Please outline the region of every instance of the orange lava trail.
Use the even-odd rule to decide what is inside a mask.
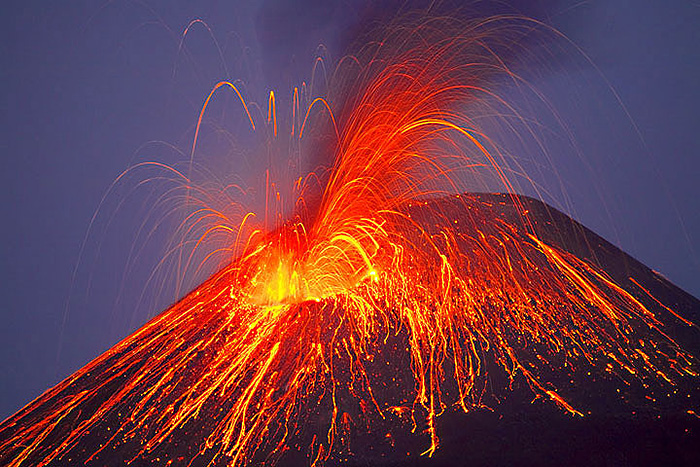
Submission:
[[[84,457],[95,462],[111,450],[133,445],[134,460],[153,459],[161,448],[184,438],[202,440],[173,462],[185,465],[198,459],[235,465],[278,459],[302,433],[311,439],[310,458],[318,466],[343,447],[350,426],[365,423],[368,428],[409,418],[427,456],[439,448],[440,415],[447,410],[470,410],[486,406],[484,391],[496,393],[522,381],[537,396],[576,416],[584,413],[542,375],[601,365],[622,380],[673,382],[697,377],[695,360],[669,336],[660,317],[591,263],[539,238],[519,196],[505,196],[517,214],[514,218],[489,218],[487,202],[474,195],[455,195],[464,189],[462,178],[486,169],[505,191],[514,193],[503,157],[464,109],[464,104],[479,99],[481,75],[509,72],[489,45],[491,36],[502,37],[496,20],[469,25],[458,34],[438,23],[427,22],[413,29],[393,32],[353,60],[363,64],[343,101],[305,95],[294,87],[291,136],[301,140],[321,103],[333,127],[333,164],[327,173],[315,174],[322,184],[299,183],[295,213],[284,226],[264,232],[251,213],[242,213],[237,225],[223,226],[236,233],[238,257],[190,294],[2,424],[0,428],[0,462],[7,465],[57,465],[81,454],[82,442],[91,432],[109,430],[104,444]],[[399,376],[379,364],[401,354],[411,365]],[[221,82],[208,95],[199,122],[214,91],[223,86],[234,88],[253,129],[257,127],[240,92],[228,82]],[[278,127],[274,94],[270,92],[267,122],[276,136]],[[227,220],[224,214],[205,209],[193,223]],[[325,425],[308,428],[304,422],[322,408]],[[30,423],[32,412],[42,408],[42,420]],[[318,199],[317,207],[303,208],[309,199]],[[506,388],[493,386],[502,374]],[[217,222],[203,230],[202,242]],[[45,440],[61,438],[59,445]]]

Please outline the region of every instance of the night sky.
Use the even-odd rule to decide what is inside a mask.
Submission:
[[[0,329],[0,418],[4,418],[108,348],[177,298],[172,291],[148,289],[142,297],[143,286],[163,252],[153,246],[166,238],[167,226],[155,233],[129,269],[125,263],[137,231],[161,185],[133,190],[140,174],[112,192],[96,216],[73,280],[85,233],[105,191],[123,170],[142,161],[182,162],[189,149],[199,109],[213,85],[221,79],[245,80],[252,100],[262,101],[271,88],[279,96],[278,109],[288,109],[290,87],[308,79],[317,45],[324,43],[326,56],[336,60],[368,23],[393,17],[402,2],[334,1],[70,1],[4,1],[0,7],[3,21],[0,44],[2,175],[2,325]],[[573,135],[580,157],[572,157],[570,145],[553,143],[549,150],[559,178],[539,180],[540,184],[564,185],[565,195],[546,199],[692,294],[700,297],[700,142],[697,125],[700,120],[700,3],[694,0],[655,2],[623,1],[524,1],[480,2],[454,13],[468,18],[473,10],[485,15],[515,10],[559,29],[575,46],[549,46],[551,62],[531,65],[526,73],[532,84],[546,94]],[[230,149],[218,151],[215,138],[197,159],[210,173],[231,173],[244,181],[260,177],[260,166],[251,155],[232,157]],[[220,99],[215,121],[230,131],[241,122],[235,101],[228,96]],[[181,49],[180,38],[187,24],[197,17],[207,22],[217,43],[201,24],[195,24]]]

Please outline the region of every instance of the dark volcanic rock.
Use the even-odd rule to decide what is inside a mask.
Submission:
[[[700,419],[691,411],[699,402],[698,378],[691,378],[660,396],[658,388],[650,388],[650,394],[635,387],[621,387],[620,381],[600,374],[570,382],[567,397],[588,412],[585,417],[573,417],[556,408],[552,403],[533,399],[532,392],[516,383],[509,394],[499,396],[488,404],[494,410],[480,409],[466,413],[451,406],[436,420],[441,445],[433,457],[417,456],[416,436],[410,434],[410,423],[388,433],[353,433],[342,452],[329,458],[329,465],[470,465],[474,466],[533,465],[629,466],[644,465],[700,465]],[[521,209],[525,209],[538,238],[596,266],[654,313],[667,314],[662,303],[696,323],[700,317],[700,302],[610,243],[560,212],[535,199],[494,194],[476,194],[429,201],[410,208],[413,215],[442,213],[435,219],[435,229],[439,230],[444,219],[468,220],[488,232],[502,221],[526,231]],[[220,416],[231,406],[225,403],[211,409],[169,437],[166,443],[151,450],[147,460],[136,455],[143,447],[143,439],[126,437],[118,443],[110,444],[114,428],[125,423],[133,407],[134,399],[111,411],[76,441],[68,454],[53,460],[49,465],[82,465],[90,459],[90,465],[123,465],[133,459],[133,465],[190,465],[211,465],[228,465],[230,459],[206,454],[196,457],[200,445],[207,436],[208,421]],[[22,446],[7,444],[19,429],[39,425],[49,411],[63,410],[68,398],[111,377],[112,363],[131,347],[106,358],[88,374],[61,384],[60,391],[42,396],[0,425],[0,464],[9,464],[22,456]],[[66,410],[66,416],[40,442],[42,448],[28,457],[21,465],[35,465],[63,442],[67,434],[95,412],[101,403],[120,391],[121,381],[140,371],[139,364],[124,369],[123,375],[103,386],[97,396],[84,402],[78,411]],[[688,326],[671,316],[665,328],[681,346],[696,355],[700,349],[700,334],[696,327]],[[290,441],[288,451],[281,457],[279,465],[291,466],[307,464],[308,440],[302,431]],[[330,407],[321,405],[304,416],[307,425],[328,425]],[[389,361],[392,357],[385,356],[391,372],[398,378],[411,364],[407,361]],[[177,384],[192,385],[185,375]],[[183,351],[197,342],[185,342]],[[198,356],[203,363],[208,355]]]

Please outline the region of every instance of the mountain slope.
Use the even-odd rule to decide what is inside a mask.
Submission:
[[[477,305],[487,326],[466,330],[450,341],[442,359],[422,369],[415,334],[405,323],[398,304],[420,304],[422,282],[410,282],[412,302],[391,299],[403,293],[389,268],[379,271],[381,289],[373,289],[373,276],[357,285],[381,318],[368,324],[346,313],[355,305],[348,298],[334,297],[273,305],[239,304],[240,269],[225,268],[153,320],[0,425],[0,463],[11,465],[218,465],[266,462],[292,466],[311,462],[358,465],[641,465],[663,461],[667,465],[696,465],[700,457],[700,423],[694,412],[698,407],[698,377],[692,374],[694,359],[684,365],[682,357],[700,351],[700,332],[686,321],[700,318],[700,302],[602,238],[546,204],[530,198],[493,194],[469,194],[415,203],[402,213],[422,228],[403,232],[407,245],[420,250],[444,240],[440,255],[426,255],[418,274],[450,279],[443,302],[427,303],[427,310],[458,308],[466,296]],[[596,308],[610,304],[597,294],[622,289],[616,303],[647,308],[654,319],[621,308],[610,313],[630,313],[618,337]],[[669,361],[655,360],[650,351],[621,362],[626,350],[651,347]],[[539,315],[547,308],[583,311],[581,316],[562,314],[559,330],[556,315]],[[459,380],[459,364],[469,359],[472,373]],[[606,335],[597,345],[593,330]],[[620,349],[603,345],[621,339]],[[548,278],[558,279],[545,285],[536,281]],[[432,457],[418,455],[436,447]]]

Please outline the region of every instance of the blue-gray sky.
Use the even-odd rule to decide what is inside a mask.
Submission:
[[[127,167],[144,159],[173,163],[183,158],[152,141],[165,141],[187,151],[198,110],[211,87],[222,78],[257,80],[250,87],[262,93],[271,87],[282,96],[309,71],[316,47],[322,41],[336,59],[356,31],[370,18],[391,16],[401,2],[394,1],[371,7],[374,2],[345,0],[291,2],[275,1],[11,1],[0,5],[4,26],[0,29],[0,96],[2,156],[2,325],[0,329],[0,418],[4,418],[109,347],[159,309],[137,314],[127,308],[130,300],[117,297],[124,273],[124,260],[144,211],[124,209],[110,222],[110,215],[123,192],[113,195],[98,224],[110,232],[101,249],[94,233],[87,244],[93,247],[78,271],[72,306],[64,312],[81,243],[99,201],[109,184]],[[700,139],[697,128],[700,117],[700,4],[696,1],[641,2],[630,0],[513,2],[499,2],[558,28],[589,57],[605,79],[577,55],[575,69],[566,69],[567,58],[537,70],[537,86],[548,94],[575,137],[588,168],[566,163],[566,153],[554,156],[569,195],[571,211],[578,219],[693,294],[700,297]],[[219,43],[223,60],[205,28],[196,25],[181,52],[177,53],[182,30],[195,17],[205,20]],[[473,9],[488,14],[504,10],[487,2],[477,2]],[[154,267],[159,252],[145,253],[141,259],[142,268]],[[591,189],[591,176],[595,178],[600,190]]]

